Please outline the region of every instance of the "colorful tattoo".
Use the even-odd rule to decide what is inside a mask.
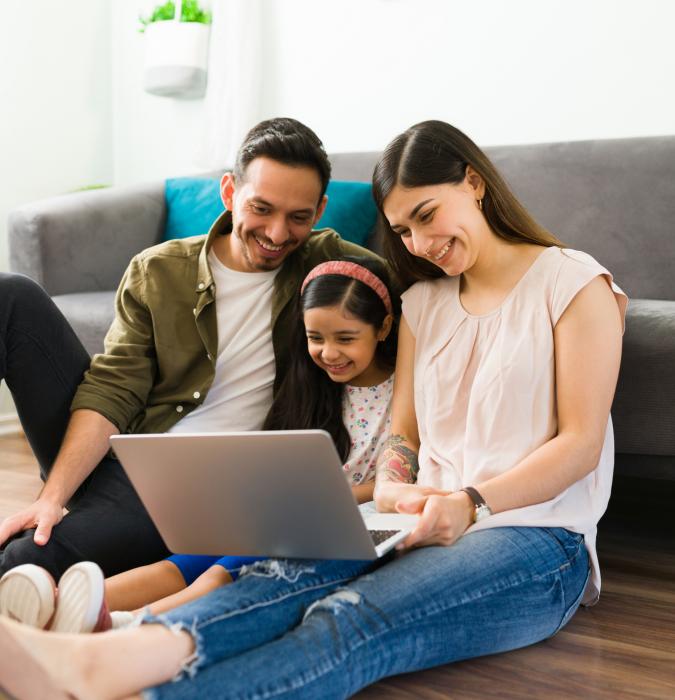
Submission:
[[[418,457],[416,453],[405,445],[405,437],[401,435],[391,435],[385,443],[377,468],[377,477],[382,480],[415,484],[419,470]]]

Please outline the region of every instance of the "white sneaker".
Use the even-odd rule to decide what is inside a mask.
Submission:
[[[86,561],[75,564],[65,571],[59,580],[55,613],[49,629],[58,632],[81,633],[105,631],[111,629],[112,624],[104,596],[104,576],[98,565],[93,562]]]
[[[129,611],[111,611],[110,614],[112,625],[112,629],[119,629],[132,626],[137,618],[135,614]]]
[[[47,570],[34,564],[24,564],[15,567],[5,573],[0,580],[0,614],[28,625],[42,629],[46,628],[54,613],[56,593],[56,586],[54,580]]]

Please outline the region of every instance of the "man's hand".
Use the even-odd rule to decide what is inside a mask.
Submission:
[[[38,545],[45,545],[49,540],[53,529],[63,518],[63,504],[67,503],[72,496],[108,451],[110,436],[119,432],[116,426],[103,416],[92,410],[80,409],[73,412],[61,448],[41,493],[33,504],[0,523],[0,547],[10,538],[18,533],[36,527],[34,542]]]
[[[466,530],[472,524],[474,508],[473,504],[466,493],[460,491],[445,495],[421,495],[415,498],[408,494],[396,503],[396,510],[401,513],[412,514],[417,514],[421,517],[416,527],[397,548],[402,549],[406,548],[433,545],[449,546],[459,539]]]
[[[63,519],[63,507],[58,503],[49,499],[39,498],[32,505],[11,516],[4,519],[0,524],[0,547],[10,538],[18,533],[36,527],[34,538],[34,542],[38,545],[44,546],[49,540],[53,527]]]

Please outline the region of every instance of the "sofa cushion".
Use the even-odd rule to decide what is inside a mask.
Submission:
[[[332,180],[329,184],[327,190],[328,202],[323,215],[317,223],[316,228],[331,228],[337,231],[343,239],[362,245],[365,245],[375,226],[377,215],[377,211],[372,194],[372,186],[368,183]]]
[[[112,322],[114,315],[115,291],[98,291],[57,295],[52,298],[66,318],[90,355],[103,352],[103,339]]]
[[[207,233],[213,222],[224,210],[219,190],[219,179],[199,177],[167,178],[165,186],[165,195],[167,207],[167,214],[164,240],[187,237]],[[375,225],[377,213],[372,196],[370,183],[339,181],[329,182],[327,191],[328,204],[324,213],[316,228],[334,228],[346,240],[364,245]]]
[[[622,453],[654,455],[675,455],[675,425],[673,409],[675,398],[675,301],[647,300],[635,299],[630,302],[627,314],[620,375],[612,410],[616,451]]]
[[[189,177],[167,179],[165,185],[165,193],[167,212],[164,240],[188,237],[207,233],[213,223],[224,210],[219,190],[220,179]]]

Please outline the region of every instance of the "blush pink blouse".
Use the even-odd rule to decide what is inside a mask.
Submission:
[[[614,284],[611,274],[590,256],[580,251],[552,247],[544,249],[499,307],[484,315],[471,315],[462,308],[459,295],[459,276],[417,283],[403,294],[403,314],[416,339],[414,367],[414,400],[420,440],[418,484],[450,490],[477,484],[508,470],[557,434],[556,396],[553,331],[562,314],[578,292],[597,276],[605,277],[613,290],[623,321],[628,297]],[[592,570],[584,598],[585,605],[597,600],[600,589],[600,575],[596,550],[596,526],[607,505],[610,493],[614,458],[613,430],[610,417],[599,462],[589,474],[550,501],[495,514],[472,526],[468,531],[503,526],[563,527],[584,535]]]

